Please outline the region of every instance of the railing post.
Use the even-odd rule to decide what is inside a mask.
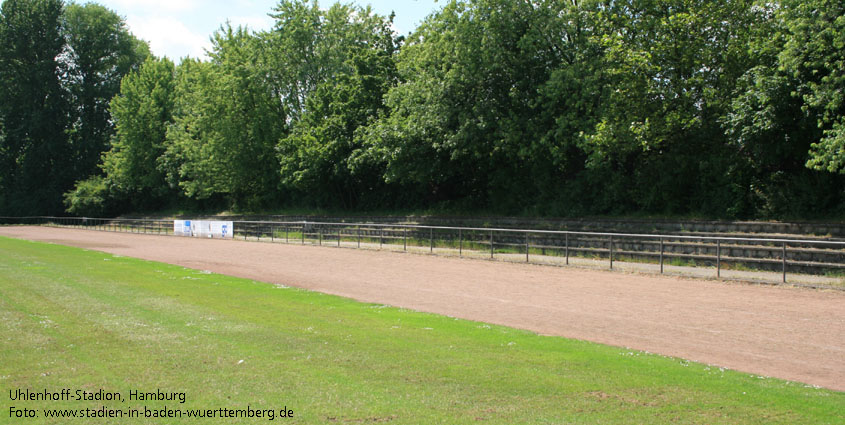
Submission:
[[[610,268],[612,271],[613,267],[613,237],[611,234],[609,243],[610,247]]]
[[[361,240],[360,230],[360,226],[356,226],[357,230],[357,247],[360,248]]]
[[[459,228],[459,257],[462,257],[462,230],[463,229]]]
[[[786,283],[786,275],[787,261],[787,257],[786,242],[783,242],[782,247],[782,273],[783,271],[782,279],[783,283]]]
[[[341,245],[341,228],[339,225],[337,234],[338,240],[337,246],[340,247]]]
[[[433,253],[433,228],[430,228],[430,253]]]
[[[271,241],[271,243],[274,242],[274,235],[275,231],[274,230],[275,228],[272,224],[270,227]]]
[[[380,227],[379,246],[380,249],[382,249],[383,244],[384,228],[382,227]]]
[[[495,258],[494,257],[494,245],[493,234],[493,230],[491,230],[490,233],[490,249],[491,259]]]
[[[525,244],[526,258],[526,262],[529,262],[529,236],[527,232],[525,234]]]
[[[568,231],[565,235],[565,264],[569,266],[569,234]]]
[[[660,273],[663,274],[664,272],[664,240],[661,236],[660,241]]]
[[[285,225],[285,242],[286,244],[289,243],[289,229],[288,225]]]
[[[321,247],[322,243],[322,227],[318,227],[318,234],[319,244]]]
[[[403,227],[403,250],[406,251],[407,251],[407,228]]]
[[[304,221],[302,225],[301,238],[301,244],[305,245],[304,244],[305,234],[306,228],[306,224]]]
[[[720,250],[721,252],[720,240],[717,240],[717,278],[720,278],[721,264],[721,255]]]

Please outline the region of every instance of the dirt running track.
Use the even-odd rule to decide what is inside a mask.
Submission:
[[[39,227],[0,227],[0,235],[75,246],[334,294],[366,302],[385,304],[531,330],[544,334],[557,335],[653,352],[716,365],[760,375],[777,377],[845,391],[845,292],[748,285],[648,275],[642,275],[376,251],[221,240],[212,240]]]

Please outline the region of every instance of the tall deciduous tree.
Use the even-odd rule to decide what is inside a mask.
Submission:
[[[0,151],[0,175],[0,209],[8,213],[27,214],[60,213],[62,193],[72,187],[73,182],[97,172],[96,165],[113,131],[108,111],[109,101],[118,91],[121,78],[140,63],[148,53],[147,45],[130,35],[121,18],[113,12],[93,3],[83,6],[72,3],[66,6],[59,0],[10,0],[3,3],[0,18],[0,121],[3,122]]]
[[[167,153],[164,160],[168,163],[170,181],[179,185],[186,196],[198,199],[207,199],[225,202],[224,206],[255,208],[269,205],[270,201],[278,199],[278,164],[275,153],[275,145],[286,129],[286,115],[282,104],[268,80],[263,64],[260,40],[243,28],[234,29],[227,25],[214,35],[210,62],[204,63],[187,60],[183,62],[178,71],[175,123],[167,132]]]
[[[111,137],[109,150],[103,154],[100,166],[103,175],[96,175],[78,182],[74,190],[65,194],[65,202],[69,212],[81,215],[116,213],[130,209],[155,209],[167,204],[168,196],[174,196],[179,192],[168,185],[165,179],[167,165],[164,159],[166,130],[172,123],[175,98],[175,66],[169,59],[148,58],[138,71],[132,72],[123,78],[119,94],[112,99],[109,111],[116,128],[115,134]]]
[[[66,86],[71,96],[71,147],[73,151],[73,175],[83,177],[96,172],[101,153],[108,149],[108,142],[114,130],[109,112],[109,103],[120,89],[121,79],[130,72],[136,70],[149,54],[147,45],[130,34],[122,18],[109,9],[94,3],[82,5],[72,3],[67,5],[63,13],[64,27],[67,46],[63,58],[67,65]]]
[[[729,107],[736,81],[747,68],[748,28],[757,18],[750,0],[688,1],[665,0],[653,1],[605,1],[597,15],[600,41],[604,47],[603,66],[610,87],[599,111],[599,121],[592,130],[585,132],[580,145],[589,156],[589,167],[609,169],[619,182],[610,191],[623,194],[616,199],[626,209],[678,213],[703,208],[713,208],[706,214],[728,214],[736,195],[730,185],[736,163],[718,120]],[[700,157],[702,151],[709,152],[706,160]]]
[[[361,202],[383,201],[386,195],[375,192],[387,190],[382,183],[382,168],[379,163],[359,158],[365,156],[363,138],[355,136],[359,129],[374,121],[385,107],[381,99],[395,80],[395,64],[390,52],[363,50],[349,60],[354,70],[350,73],[336,76],[332,82],[321,84],[308,100],[308,111],[295,125],[290,135],[280,141],[278,148],[283,184],[301,191],[306,194],[305,198],[322,206],[340,205],[344,208],[355,208],[361,206]]]
[[[61,211],[60,194],[72,184],[71,155],[66,132],[67,127],[68,97],[60,79],[66,68],[59,60],[65,46],[62,28],[62,2],[58,0],[6,0],[0,9],[0,119],[3,135],[0,139],[0,185],[0,210],[13,214],[56,213]]]
[[[734,146],[737,157],[744,161],[749,187],[747,202],[754,213],[770,216],[800,216],[816,211],[834,210],[845,198],[845,178],[836,175],[837,140],[836,135],[837,109],[842,112],[843,104],[836,94],[845,82],[835,83],[837,62],[841,65],[843,56],[835,47],[834,14],[842,21],[842,5],[817,1],[805,2],[786,1],[776,4],[762,4],[755,7],[762,17],[750,26],[753,36],[749,43],[748,69],[739,79],[731,107],[723,119],[724,128]]]
[[[356,131],[374,121],[384,109],[383,96],[396,81],[395,55],[402,40],[394,37],[390,19],[374,15],[370,9],[336,4],[330,10],[316,14],[316,31],[307,42],[319,58],[314,59],[327,64],[316,73],[302,69],[308,76],[305,100],[288,136],[280,140],[278,147],[282,183],[288,188],[299,191],[303,199],[325,206],[338,205],[351,209],[358,206],[362,196],[384,189],[378,163],[362,160],[353,162],[353,157],[359,156],[363,148],[363,141],[356,137]],[[282,23],[275,29],[276,49],[286,49],[293,35],[280,33],[299,30],[292,23]],[[291,99],[290,110],[296,110],[299,100]],[[287,57],[283,50],[275,50],[280,57]]]
[[[430,202],[468,199],[477,206],[492,198],[513,205],[532,189],[524,185],[525,156],[528,146],[525,122],[532,113],[531,103],[539,84],[545,81],[557,60],[550,58],[544,31],[535,26],[538,9],[554,6],[550,2],[536,8],[531,2],[515,2],[500,0],[479,0],[467,2],[452,2],[426,20],[408,40],[399,57],[400,83],[385,97],[391,113],[366,130],[371,155],[381,158],[386,164],[385,179],[389,182],[408,183],[423,187]],[[517,195],[508,201],[506,193]]]
[[[845,173],[845,3],[834,0],[820,0],[802,1],[790,0],[784,2],[784,19],[790,36],[780,57],[783,66],[786,71],[799,78],[801,82],[798,92],[803,98],[807,109],[816,112],[818,126],[822,131],[821,137],[813,144],[808,166],[818,170]]]

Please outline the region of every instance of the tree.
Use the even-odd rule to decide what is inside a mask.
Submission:
[[[141,209],[152,209],[162,206],[176,191],[167,185],[162,157],[165,151],[165,139],[167,127],[172,124],[175,95],[175,66],[169,59],[148,58],[138,71],[132,72],[123,78],[119,94],[112,99],[109,111],[116,129],[110,140],[110,149],[103,154],[100,166],[103,176],[96,175],[78,182],[74,190],[65,194],[65,203],[71,213],[87,215],[124,212],[130,208]]]
[[[106,175],[117,187],[120,192],[146,194],[156,200],[171,193],[166,183],[160,160],[166,149],[165,142],[167,128],[173,123],[173,114],[175,98],[175,66],[168,58],[161,59],[149,58],[141,67],[139,71],[128,75],[122,80],[120,94],[112,99],[110,109],[116,128],[116,132],[111,141],[111,148],[103,157],[103,169]]]
[[[96,172],[96,165],[113,131],[107,104],[117,92],[121,78],[140,63],[148,53],[146,45],[129,34],[121,18],[112,12],[98,5],[65,5],[59,0],[11,0],[3,3],[0,17],[0,120],[3,124],[0,151],[0,186],[0,210],[17,214],[43,214],[60,212],[62,194],[73,186],[73,182]]]
[[[262,65],[260,40],[243,28],[234,29],[227,25],[214,35],[210,63],[184,60],[177,71],[177,95],[174,125],[167,132],[167,151],[162,161],[166,162],[171,184],[178,184],[186,197],[221,202],[236,208],[258,208],[278,199],[278,164],[275,153],[275,145],[286,129],[286,117],[284,108],[266,77],[267,73]]]
[[[326,10],[321,10],[316,0],[281,0],[273,10],[276,22],[273,30],[259,34],[268,53],[264,57],[269,75],[291,121],[295,122],[305,112],[307,100],[320,85],[333,79],[335,75],[351,71],[349,60],[358,50],[370,48],[376,50],[391,51],[398,40],[394,40],[389,26],[392,21],[373,13],[370,7],[358,7],[346,4],[336,3]]]
[[[804,109],[817,118],[817,125],[823,134],[813,143],[807,166],[817,170],[845,173],[845,94],[842,89],[845,85],[845,3],[833,0],[822,0],[802,1],[791,0],[785,1],[782,12],[788,35],[788,40],[779,58],[784,71],[800,81],[796,92],[805,102]]]
[[[564,105],[571,98],[556,100],[564,86],[548,84],[553,73],[563,79],[586,74],[574,69],[581,58],[577,52],[586,40],[581,31],[586,6],[566,1],[518,2],[499,0],[477,0],[450,3],[423,23],[402,48],[398,63],[400,83],[385,96],[390,113],[366,129],[369,154],[386,162],[385,180],[392,182],[417,185],[431,203],[456,203],[471,208],[483,207],[506,211],[521,211],[536,200],[538,192],[558,184],[556,166],[548,161],[568,141],[549,137],[549,126],[559,121],[554,114],[566,109],[576,112],[581,105]],[[547,108],[553,103],[557,109],[551,114]]]
[[[790,2],[773,5],[760,5],[757,10],[764,16],[751,29],[753,36],[749,43],[749,69],[739,78],[734,98],[723,120],[725,130],[739,157],[747,164],[746,174],[750,188],[746,201],[756,214],[770,216],[805,216],[835,209],[845,200],[844,179],[831,173],[836,171],[836,115],[829,113],[843,106],[836,101],[835,73],[831,69],[842,56],[834,46],[831,17],[821,18],[829,11],[835,14],[837,5],[829,4],[829,9],[819,2]]]
[[[471,195],[471,188],[484,189],[486,182],[477,180],[478,175],[487,175],[489,152],[479,152],[473,144],[490,145],[495,142],[489,137],[496,124],[495,111],[490,110],[491,103],[498,100],[496,88],[489,83],[497,77],[508,78],[501,71],[502,64],[491,65],[481,42],[485,21],[481,16],[487,3],[470,5],[452,2],[435,14],[428,17],[408,39],[399,56],[398,65],[401,82],[388,93],[386,99],[391,112],[366,129],[369,155],[375,156],[386,163],[385,180],[390,183],[411,184],[421,187],[429,202],[455,199]],[[497,66],[496,70],[483,70],[488,65]]]
[[[396,71],[391,52],[363,50],[349,60],[355,72],[336,76],[333,82],[321,84],[308,100],[308,110],[294,126],[290,134],[281,140],[278,146],[279,158],[281,165],[282,183],[308,194],[307,198],[323,206],[339,205],[346,209],[360,207],[361,197],[369,195],[369,201],[384,201],[386,194],[377,194],[378,190],[387,190],[382,183],[382,168],[380,164],[358,159],[363,155],[364,143],[361,137],[356,137],[359,129],[373,122],[384,109],[383,96],[395,81]]]
[[[655,1],[625,1],[603,2],[597,16],[599,29],[597,36],[604,49],[602,61],[608,90],[598,113],[600,118],[592,130],[585,132],[579,144],[587,155],[589,168],[609,170],[618,183],[611,191],[619,194],[616,200],[625,209],[679,214],[694,211],[710,215],[744,214],[749,212],[736,204],[745,184],[735,189],[731,183],[742,164],[735,160],[719,120],[729,108],[736,81],[748,67],[746,46],[750,36],[749,29],[760,17],[748,0],[690,1],[667,0]],[[701,152],[709,152],[703,159]]]
[[[282,182],[285,187],[299,191],[305,199],[323,206],[339,205],[349,209],[358,206],[362,195],[370,193],[370,202],[377,198],[382,201],[386,196],[376,194],[377,190],[384,190],[379,163],[353,159],[361,154],[364,142],[356,134],[358,130],[375,120],[384,109],[383,96],[396,81],[395,55],[402,39],[394,38],[390,19],[374,15],[370,9],[336,4],[330,10],[316,14],[317,29],[309,43],[328,66],[321,68],[320,73],[306,77],[307,84],[315,86],[305,91],[301,100],[297,100],[289,107],[296,111],[296,104],[304,100],[304,104],[291,126],[291,133],[279,141],[278,148]],[[277,26],[276,32],[292,31],[292,23]],[[278,34],[277,40],[290,40],[293,36]],[[280,51],[279,56],[289,56]]]
[[[109,103],[119,90],[122,78],[132,71],[136,71],[149,55],[148,45],[130,34],[122,18],[109,9],[94,3],[82,5],[71,3],[66,6],[63,14],[64,30],[67,46],[63,58],[67,68],[65,85],[71,96],[71,145],[73,152],[73,176],[82,177],[96,173],[101,154],[108,149],[108,142],[114,130],[109,112]]]
[[[70,152],[65,131],[67,127],[68,97],[59,79],[66,67],[59,61],[65,45],[62,30],[62,2],[58,0],[6,0],[0,9],[0,120],[3,134],[0,138],[0,169],[3,197],[0,209],[7,214],[57,213],[61,211],[60,195],[72,184]]]

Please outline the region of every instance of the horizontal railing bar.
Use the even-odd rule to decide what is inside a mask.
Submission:
[[[452,230],[483,232],[491,232],[525,234],[595,236],[648,239],[661,239],[709,241],[762,242],[813,245],[829,245],[845,247],[844,241],[813,240],[776,238],[753,238],[679,235],[665,234],[653,234],[570,231],[525,229],[437,226],[402,224],[314,222],[308,221],[233,221],[234,224],[288,225],[307,226],[338,226],[349,227],[382,229],[388,228],[401,229]],[[173,220],[151,219],[123,219],[92,217],[66,217],[34,216],[32,217],[0,217],[0,219],[15,219],[19,220],[32,219],[97,220],[119,220],[133,222],[169,222]]]
[[[601,232],[566,231],[527,229],[487,228],[439,226],[399,224],[359,223],[340,223],[301,221],[287,222],[245,221],[235,221],[232,223],[259,223],[290,224],[320,226],[332,226],[359,227],[363,230],[367,227],[379,229],[389,228],[406,229],[460,230],[465,231],[518,233],[567,235],[596,236],[610,236],[628,238],[653,239],[665,238],[667,239],[728,241],[786,243],[803,244],[825,244],[841,246],[845,246],[845,242],[841,241],[810,240],[775,238],[748,238],[730,237],[696,236],[664,234],[648,234]]]

